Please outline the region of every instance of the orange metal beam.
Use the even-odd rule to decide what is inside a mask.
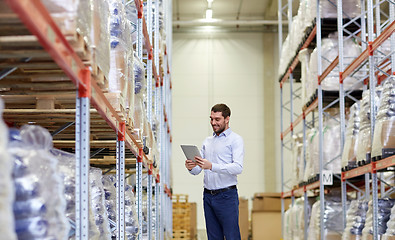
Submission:
[[[363,51],[360,56],[359,56],[344,70],[343,75],[343,79],[344,79],[348,76],[367,59],[369,55],[370,50],[373,51],[377,49],[385,40],[391,36],[395,30],[395,22],[392,22],[373,42],[371,46],[372,46],[372,50],[368,48]]]

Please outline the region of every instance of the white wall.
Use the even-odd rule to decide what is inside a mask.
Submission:
[[[255,192],[264,192],[264,178],[263,174],[264,164],[264,130],[263,121],[264,109],[263,94],[264,90],[263,73],[263,33],[217,33],[213,34],[173,34],[173,70],[172,74],[173,92],[173,146],[172,165],[173,193],[189,194],[190,201],[198,203],[198,229],[205,229],[202,203],[203,175],[195,176],[190,175],[185,168],[184,163],[185,159],[179,145],[185,143],[201,145],[204,139],[213,133],[209,122],[210,109],[214,104],[223,102],[229,106],[232,112],[230,127],[244,138],[246,154],[245,155],[243,172],[238,178],[239,195],[244,197],[251,198]]]

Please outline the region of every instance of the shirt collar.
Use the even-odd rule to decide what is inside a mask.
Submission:
[[[217,136],[215,132],[213,134],[214,137],[219,137],[223,135],[226,137],[230,135],[232,132],[231,128],[229,126],[229,128],[221,133],[219,134],[221,135]]]

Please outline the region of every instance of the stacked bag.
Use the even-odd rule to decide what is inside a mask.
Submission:
[[[66,201],[64,195],[64,186],[58,168],[58,160],[50,152],[52,145],[52,138],[49,132],[43,128],[38,126],[24,125],[20,131],[11,129],[10,142],[8,148],[14,163],[13,175],[15,191],[14,211],[15,223],[15,229],[18,239],[34,240],[35,239],[67,239],[69,232],[69,224],[65,214],[66,206]]]

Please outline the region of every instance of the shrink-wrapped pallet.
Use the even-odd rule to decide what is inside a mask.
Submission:
[[[340,145],[340,126],[339,122],[331,117],[324,121],[323,126],[323,161],[324,169],[332,171],[334,173],[339,173],[341,172]],[[308,147],[309,155],[309,161],[307,162],[304,177],[305,181],[312,177],[315,177],[319,172],[319,133],[317,129],[312,129],[308,137],[307,141],[309,141]]]
[[[76,184],[75,174],[76,168],[76,162],[75,155],[58,149],[51,149],[51,154],[59,160],[58,168],[59,172],[64,184],[64,196],[66,200],[66,216],[70,219],[75,222],[76,218],[75,214],[76,212],[76,201],[75,190]],[[89,204],[89,239],[97,240],[101,239],[100,237],[100,233],[95,223],[95,219],[93,213],[92,204]],[[92,195],[92,189],[90,186],[89,190],[89,194]],[[75,236],[72,238],[70,239],[75,239]]]
[[[106,240],[111,239],[111,232],[109,223],[107,210],[105,204],[104,190],[102,182],[102,170],[100,169],[91,167],[89,171],[90,183],[90,196],[92,208],[92,212],[94,216],[96,226],[100,234],[100,240]]]
[[[391,209],[393,208],[395,201],[395,199],[390,199],[386,198],[384,199],[378,199],[378,219],[377,217],[378,225],[378,236],[380,237],[386,233],[387,229],[387,222],[389,221],[391,214]],[[369,204],[369,208],[367,212],[367,216],[365,226],[362,231],[362,240],[368,240],[373,239],[373,208],[372,201],[370,201]]]
[[[357,165],[361,165],[365,162],[369,162],[371,158],[371,119],[370,96],[370,90],[364,90],[361,102],[359,119],[360,117],[360,127],[357,146]],[[377,108],[379,104],[379,96],[381,93],[381,87],[377,87],[376,92],[374,97],[375,107],[375,112],[377,112]]]
[[[125,229],[127,240],[133,240],[137,239],[138,229],[138,223],[136,209],[136,201],[132,186],[126,184],[125,189]]]
[[[42,2],[49,12],[54,20],[61,30],[63,34],[68,35],[74,35],[75,32],[77,32],[83,36],[86,42],[90,45],[90,37],[92,22],[92,9],[91,0],[71,0],[67,1],[61,0],[42,0]]]
[[[323,227],[324,235],[324,240],[340,240],[342,236],[341,234],[343,231],[343,226],[342,221],[339,221],[341,218],[343,210],[339,192],[330,193],[325,196],[325,201],[323,221],[324,225]],[[307,240],[320,240],[320,200],[313,204],[309,228],[308,236]]]
[[[299,180],[301,179],[304,172],[304,168],[303,147],[303,136],[293,135],[292,138],[292,175],[291,179],[292,183],[293,186],[297,186],[301,181]]]
[[[352,105],[350,109],[350,116],[347,125],[346,131],[345,142],[342,155],[342,167],[354,168],[357,167],[357,158],[358,140],[360,125],[360,118],[359,114],[360,108],[359,102],[357,102]]]
[[[352,200],[348,211],[347,212],[346,221],[347,219],[346,227],[343,233],[342,240],[361,240],[362,238],[362,231],[365,225],[366,220],[366,216],[368,209],[368,202],[363,200],[354,200],[353,202]]]
[[[395,205],[394,205],[391,210],[391,215],[389,221],[387,223],[387,229],[384,235],[383,236],[382,240],[395,240]]]
[[[318,75],[318,61],[320,60],[322,64],[322,71],[326,69],[335,59],[338,55],[338,38],[337,33],[338,32],[330,34],[327,38],[322,39],[322,47],[321,51],[322,59],[318,59],[318,51],[316,47],[310,57],[308,81],[310,87],[306,89],[307,94],[314,94],[318,87],[317,77]],[[346,39],[343,44],[344,48],[344,64],[347,65],[351,63],[361,52],[361,47],[356,43],[350,39]],[[329,91],[339,91],[339,68],[335,67],[329,74],[325,79],[321,82],[322,90]],[[349,76],[343,80],[343,84],[344,90],[353,90],[362,89],[362,82],[359,81],[360,77],[360,73],[357,73],[352,76]]]
[[[375,125],[374,135],[372,149],[372,157],[380,157],[385,158],[395,154],[395,79],[389,77],[384,84],[380,102],[380,106],[378,110]]]
[[[109,23],[110,17],[110,8],[108,0],[91,0],[92,16],[91,46],[93,58],[96,64],[100,69],[107,80],[109,79],[110,63],[110,27]]]
[[[50,152],[52,145],[52,138],[48,130],[38,126],[26,125],[19,130],[12,130],[11,135],[11,140],[8,149],[14,162],[13,174],[15,191],[14,213],[15,223],[15,232],[20,240],[24,239],[28,240],[43,239],[65,240],[68,236],[69,230],[69,224],[65,214],[66,206],[66,202],[64,194],[64,187],[60,172],[58,170],[58,161]]]

